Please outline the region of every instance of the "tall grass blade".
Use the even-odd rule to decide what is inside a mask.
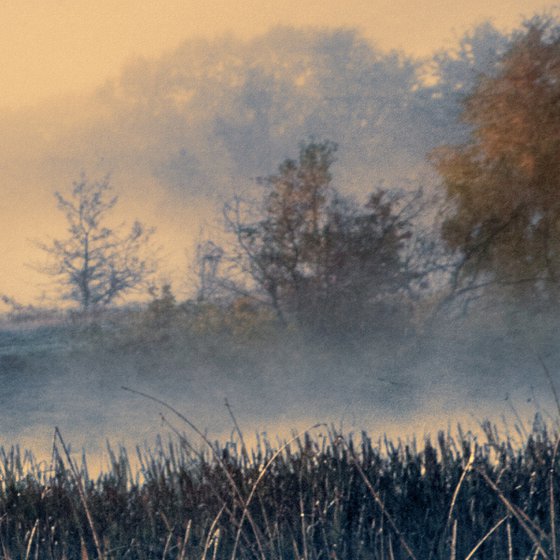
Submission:
[[[478,542],[475,546],[465,558],[465,560],[471,560],[479,549],[502,524],[507,521],[509,516],[506,515],[495,524]]]

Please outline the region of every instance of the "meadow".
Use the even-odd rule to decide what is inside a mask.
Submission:
[[[537,373],[523,369],[523,347],[504,326],[482,333],[480,323],[463,323],[457,341],[430,333],[400,338],[396,347],[376,333],[381,342],[358,345],[323,343],[303,331],[280,330],[269,317],[247,309],[224,310],[211,306],[165,306],[159,300],[146,308],[115,311],[82,321],[67,315],[29,322],[25,316],[7,317],[2,331],[0,363],[5,390],[2,409],[4,445],[0,452],[0,559],[181,559],[384,559],[487,559],[558,558],[557,522],[560,482],[557,466],[560,429],[555,415],[549,415],[554,373],[536,362]],[[449,398],[443,384],[463,406],[453,417],[458,421],[469,407],[468,401],[485,397],[495,411],[504,391],[524,377],[551,397],[529,426],[524,408],[514,421],[499,427],[482,420],[476,429],[449,429],[423,436],[406,438],[406,414],[409,428],[417,413]],[[310,417],[326,422],[282,438],[249,431],[265,417],[298,420],[292,413],[305,406]],[[99,453],[76,452],[85,437],[90,440],[120,436],[128,427],[136,429],[122,446],[106,446],[107,463],[99,469]],[[58,423],[50,453],[32,454],[20,434],[52,430]],[[326,413],[341,410],[348,400],[358,416],[352,425],[331,423]],[[154,444],[133,445],[142,436],[141,424],[159,425],[163,434]],[[233,406],[227,405],[226,429],[208,425],[223,401],[223,393],[231,395]],[[442,377],[447,362],[437,361],[436,338],[442,349],[439,355],[453,354],[457,370],[448,380]],[[392,436],[378,437],[384,428],[367,433],[357,426],[366,426],[370,417],[393,419],[383,424]],[[546,352],[554,342],[536,332]],[[9,434],[26,445],[7,445]],[[516,374],[506,369],[508,361],[516,360]],[[483,362],[485,354],[494,356],[497,362]]]
[[[86,456],[76,460],[58,429],[55,434],[52,460],[39,462],[20,448],[2,449],[0,459],[0,552],[3,559],[126,559],[331,559],[480,559],[558,558],[557,519],[560,496],[560,476],[557,471],[559,436],[537,416],[531,429],[516,423],[512,433],[501,433],[488,421],[481,423],[479,432],[440,432],[435,439],[391,441],[384,437],[375,442],[366,434],[342,434],[332,427],[318,425],[277,444],[261,438],[248,447],[232,413],[233,436],[230,442],[212,442],[189,418],[162,401],[163,421],[176,434],[168,440],[161,439],[153,449],[137,448],[133,457],[124,447],[109,450],[110,466],[94,476],[89,475]]]

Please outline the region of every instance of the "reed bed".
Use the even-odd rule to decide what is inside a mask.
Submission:
[[[211,442],[194,426],[174,426],[164,419],[176,434],[168,440],[160,439],[152,449],[137,448],[134,458],[123,448],[109,449],[109,467],[93,477],[88,472],[86,457],[74,458],[57,430],[51,462],[39,462],[18,447],[0,451],[0,558],[5,559],[180,559],[290,559],[317,560],[338,559],[421,560],[558,558],[558,505],[560,501],[560,474],[557,469],[558,435],[537,418],[531,429],[502,437],[490,422],[482,423],[480,434],[440,432],[435,439],[390,441],[385,438],[374,441],[365,433],[344,435],[320,425],[277,446],[262,438],[248,450],[239,430],[230,442]],[[182,427],[195,429],[193,439],[187,439]]]

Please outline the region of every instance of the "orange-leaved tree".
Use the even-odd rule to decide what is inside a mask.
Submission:
[[[448,246],[457,252],[458,262],[453,279],[453,287],[459,292],[487,287],[514,288],[516,295],[551,302],[559,302],[560,256],[560,26],[551,19],[536,18],[525,23],[523,31],[518,34],[492,74],[482,76],[474,90],[466,99],[463,118],[471,128],[470,140],[463,145],[442,147],[433,154],[435,165],[442,177],[452,209],[443,223],[442,236]]]

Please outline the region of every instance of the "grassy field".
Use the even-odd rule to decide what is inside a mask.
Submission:
[[[254,341],[254,332],[239,331],[237,322],[227,331],[221,316],[208,326],[208,315],[184,314],[167,326],[147,313],[103,317],[103,322],[80,324],[69,320],[7,323],[0,330],[0,368],[3,438],[34,434],[58,424],[50,459],[40,461],[23,449],[7,446],[0,451],[0,559],[103,560],[302,559],[457,560],[558,558],[557,528],[560,476],[557,470],[560,427],[554,416],[536,417],[531,427],[524,426],[504,392],[521,381],[541,386],[548,409],[553,400],[552,379],[544,363],[536,362],[537,376],[527,367],[535,357],[525,357],[514,339],[476,336],[468,346],[463,330],[458,343],[442,343],[438,353],[414,340],[398,348],[379,343],[357,355],[355,350],[316,344],[297,333],[287,332]],[[262,417],[295,419],[292,411],[302,409],[311,418],[321,418],[348,402],[358,418],[351,425],[366,425],[366,413],[391,420],[377,422],[400,434],[400,423],[417,417],[450,399],[456,419],[464,418],[469,403],[485,398],[496,413],[509,405],[519,420],[508,430],[483,421],[476,431],[447,430],[431,438],[392,440],[322,424],[282,441],[247,434],[247,446],[234,416],[225,414],[225,431],[209,425],[225,395],[243,411],[243,425],[258,425]],[[77,437],[95,439],[154,424],[154,411],[162,412],[163,430],[173,435],[150,448],[108,448],[109,465],[99,472],[99,455],[77,456],[69,446],[83,444]],[[188,419],[163,401],[118,389],[124,384],[139,387],[190,410]],[[232,433],[231,440],[212,441],[189,418],[215,434]],[[143,441],[127,431],[128,441]]]
[[[163,402],[164,422],[176,436],[150,450],[137,449],[132,461],[124,448],[109,451],[111,467],[93,478],[88,473],[86,457],[75,460],[61,434],[56,431],[52,461],[37,463],[30,453],[15,448],[1,451],[0,484],[0,553],[2,558],[76,559],[205,559],[216,558],[271,559],[469,559],[558,558],[557,519],[560,496],[560,475],[556,472],[559,438],[537,417],[531,429],[517,426],[513,434],[500,434],[490,422],[482,423],[479,436],[457,430],[455,434],[440,432],[435,441],[372,441],[367,434],[343,435],[321,424],[276,446],[263,439],[249,450],[232,414],[235,438],[225,443],[213,443],[189,420]]]

